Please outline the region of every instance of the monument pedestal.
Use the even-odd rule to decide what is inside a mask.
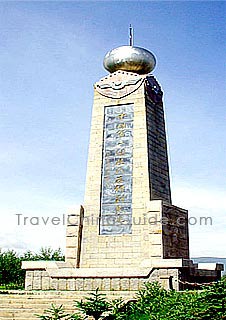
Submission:
[[[82,251],[89,255],[85,262],[89,261],[89,266],[83,266],[83,258],[81,261],[81,267],[76,268],[76,258],[78,254],[80,212],[70,215],[68,221],[66,243],[66,262],[44,261],[24,261],[21,268],[26,269],[26,277],[25,290],[64,290],[84,292],[84,294],[97,288],[111,296],[131,298],[147,282],[158,281],[165,289],[183,290],[187,289],[192,289],[194,283],[208,283],[220,279],[223,265],[219,264],[195,264],[187,258],[180,258],[181,255],[185,256],[189,256],[188,248],[187,217],[187,211],[172,205],[167,204],[160,200],[152,200],[147,205],[147,214],[144,215],[142,228],[143,232],[138,239],[136,235],[120,235],[113,239],[108,236],[100,236],[99,241],[97,235],[92,245],[84,238],[82,243],[83,247]],[[84,219],[83,229],[90,228],[90,220]],[[119,239],[122,243],[119,247]]]
[[[67,263],[48,261],[27,261],[23,262],[23,268],[26,269],[26,275],[25,290],[64,290],[84,292],[84,295],[89,292],[98,288],[102,291],[109,295],[113,296],[121,297],[125,291],[127,296],[131,298],[137,291],[143,287],[146,282],[158,281],[164,288],[178,290],[193,289],[193,283],[208,283],[220,279],[221,272],[223,269],[222,265],[214,264],[211,265],[212,270],[208,269],[198,269],[196,265],[191,260],[179,259],[157,259],[155,260],[145,260],[141,266],[136,268],[131,268],[128,266],[124,268],[74,268]]]

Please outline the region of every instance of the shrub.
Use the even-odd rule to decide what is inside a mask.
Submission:
[[[58,307],[53,304],[52,304],[50,309],[45,310],[43,315],[36,315],[39,319],[44,320],[61,320],[59,319],[68,320],[73,320],[71,319],[78,320],[82,320],[77,315],[73,314],[72,315],[65,313],[63,306],[61,305]]]
[[[25,276],[24,270],[21,269],[21,261],[16,252],[12,250],[9,250],[5,252],[0,251],[0,285],[5,287],[6,288],[10,289],[11,288],[19,288],[23,286],[24,278],[24,274]]]
[[[200,306],[199,311],[199,315],[200,319],[206,320],[219,319],[226,319],[226,278],[224,277],[223,276],[222,280],[210,286],[201,292],[197,299],[198,305]]]
[[[94,293],[90,293],[88,297],[85,297],[86,300],[84,302],[83,300],[79,301],[75,301],[75,307],[76,307],[85,315],[89,316],[93,316],[95,320],[98,320],[102,314],[110,309],[110,304],[106,299],[104,294],[102,294],[98,293],[99,290],[98,287]]]

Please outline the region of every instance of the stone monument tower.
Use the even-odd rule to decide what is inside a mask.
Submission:
[[[94,99],[87,171],[86,187],[84,205],[84,225],[82,236],[80,267],[85,268],[114,267],[140,267],[145,261],[169,258],[189,258],[187,211],[176,207],[171,204],[171,197],[168,158],[163,105],[161,88],[154,76],[149,73],[155,68],[155,56],[150,52],[141,48],[129,46],[122,46],[111,51],[105,56],[104,65],[110,74],[99,80],[94,86]],[[72,224],[67,230],[74,229],[67,237],[67,260],[76,266],[78,239],[70,236],[78,237],[79,233]]]
[[[193,264],[189,257],[188,211],[172,205],[163,102],[163,92],[155,77],[151,73],[156,65],[156,59],[150,51],[136,46],[131,45],[119,47],[107,53],[104,59],[104,67],[110,73],[94,84],[94,98],[84,203],[80,211],[69,216],[67,229],[65,262],[35,262],[26,262],[23,267],[27,270],[26,289],[90,290],[98,287],[102,290],[114,292],[119,291],[133,292],[139,289],[145,281],[159,281],[167,288],[183,289],[186,281],[212,281],[220,276],[219,266],[215,266],[211,271],[197,269],[197,265]]]

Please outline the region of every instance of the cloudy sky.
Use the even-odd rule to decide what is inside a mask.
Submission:
[[[186,1],[182,2],[167,1],[149,2],[138,1],[80,2],[76,1],[66,2],[8,1],[0,3],[0,219],[0,248],[21,250],[37,250],[42,246],[65,247],[65,227],[63,223],[63,215],[74,210],[83,201],[93,93],[93,83],[107,74],[102,65],[103,58],[107,51],[118,46],[128,44],[128,27],[131,22],[135,29],[135,45],[147,48],[157,56],[157,67],[153,72],[163,88],[166,113],[170,158],[173,204],[189,209],[191,220],[190,231],[190,246],[191,256],[213,256],[226,257],[226,133],[225,82],[226,78],[225,59],[225,2]],[[38,226],[33,226],[23,218],[35,216],[46,218],[56,216],[61,219],[60,225],[56,226],[42,223]],[[212,225],[200,225],[198,217],[212,217]]]

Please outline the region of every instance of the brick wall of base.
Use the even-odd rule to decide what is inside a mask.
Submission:
[[[107,294],[116,293],[119,297],[122,292],[130,292],[129,296],[131,296],[143,287],[146,282],[158,282],[166,289],[183,290],[187,288],[192,289],[189,283],[206,283],[219,280],[221,277],[221,272],[219,269],[211,270],[197,269],[197,266],[186,266],[188,267],[168,268],[153,268],[148,272],[144,270],[133,270],[133,272],[124,273],[120,274],[120,272],[107,272],[107,269],[100,271],[99,275],[89,275],[88,269],[87,270],[81,270],[81,274],[78,276],[73,275],[73,270],[71,271],[66,269],[58,271],[41,269],[39,270],[27,270],[26,273],[25,290],[48,290],[89,292],[98,288]]]
[[[151,282],[158,281],[164,288],[168,289],[172,288],[179,291],[178,274],[178,269],[153,269],[148,276],[135,276],[113,277],[108,277],[107,274],[96,278],[90,277],[81,277],[77,278],[69,277],[50,277],[47,271],[43,270],[37,270],[33,271],[31,270],[26,272],[26,281],[25,286],[26,290],[56,290],[85,291],[92,291],[98,288],[106,293],[117,292],[125,291],[131,292],[132,294],[136,292],[142,288],[146,282]]]

